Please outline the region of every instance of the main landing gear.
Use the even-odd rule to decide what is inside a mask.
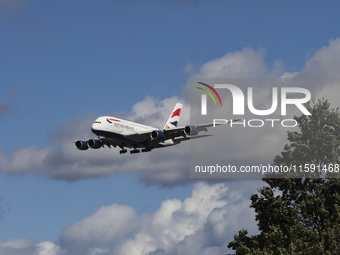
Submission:
[[[140,150],[138,149],[133,149],[135,150],[131,150],[130,153],[131,154],[141,153],[140,152]]]
[[[143,152],[149,152],[153,149],[151,148],[145,148],[141,150],[134,148],[136,149],[130,150],[130,154],[136,154],[141,152],[145,153]],[[119,151],[120,154],[124,154],[127,153],[127,150],[123,148],[123,149]]]
[[[127,153],[127,150],[125,149],[121,149],[123,150],[119,150],[121,151],[118,153],[123,154]]]

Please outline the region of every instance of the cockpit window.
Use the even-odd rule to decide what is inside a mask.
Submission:
[[[101,124],[101,122],[100,121],[96,121],[93,123],[97,123]]]

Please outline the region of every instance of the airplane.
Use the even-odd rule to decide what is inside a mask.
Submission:
[[[91,130],[99,138],[90,139],[86,141],[82,140],[77,140],[75,143],[76,148],[80,150],[87,150],[88,148],[97,149],[106,146],[110,148],[112,146],[116,148],[117,146],[121,148],[120,154],[128,153],[126,148],[131,148],[130,153],[134,154],[142,152],[149,152],[153,149],[158,148],[176,145],[186,140],[206,137],[211,135],[197,135],[201,131],[207,131],[207,127],[213,126],[213,123],[202,124],[198,125],[188,125],[184,127],[177,127],[178,125],[183,104],[177,103],[172,112],[163,129],[159,129],[114,117],[104,116],[97,118],[92,125]]]

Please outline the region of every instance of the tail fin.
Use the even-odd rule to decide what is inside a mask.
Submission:
[[[181,110],[182,108],[182,104],[178,103],[177,103],[174,108],[169,118],[164,127],[164,129],[169,129],[177,127],[180,117]]]

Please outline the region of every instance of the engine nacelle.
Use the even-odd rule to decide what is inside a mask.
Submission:
[[[152,131],[150,135],[152,139],[162,139],[166,138],[165,134],[163,132],[158,130],[153,130],[155,131]]]
[[[77,140],[75,143],[76,148],[80,150],[87,150],[89,147],[87,142],[82,140]]]
[[[96,139],[89,139],[91,140],[87,140],[89,141],[87,142],[90,148],[95,149],[97,149],[101,147],[102,145],[100,141]]]
[[[187,135],[197,135],[199,131],[198,130],[195,126],[186,126],[184,129],[184,133]]]

